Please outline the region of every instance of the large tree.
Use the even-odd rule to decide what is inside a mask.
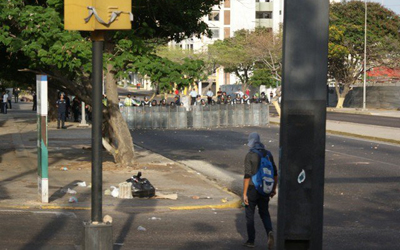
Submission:
[[[400,57],[400,45],[399,47],[400,35],[399,31],[400,23],[400,19],[398,15],[382,6],[380,3],[368,3],[367,27],[367,68],[364,68],[364,19],[365,11],[364,2],[354,1],[343,3],[336,3],[332,4],[330,10],[329,47],[328,68],[329,76],[335,80],[335,86],[338,99],[337,107],[342,108],[346,96],[351,89],[351,85],[362,79],[363,72],[375,67],[384,66],[392,67],[399,63]]]
[[[280,32],[275,33],[268,29],[260,27],[253,31],[245,30],[236,31],[233,37],[225,39],[222,41],[217,41],[213,44],[209,46],[209,51],[218,65],[223,66],[225,72],[234,73],[246,89],[248,85],[252,85],[256,86],[263,85],[271,86],[281,81],[282,51],[282,37]]]
[[[0,53],[2,60],[0,60],[0,79],[34,84],[34,74],[46,74],[50,77],[49,86],[51,94],[58,90],[74,94],[87,103],[91,104],[91,40],[88,32],[65,31],[63,25],[63,0],[8,0],[0,2]],[[219,0],[192,0],[188,1],[170,0],[134,0],[132,4],[132,12],[135,17],[132,31],[107,32],[104,57],[106,74],[106,86],[109,103],[104,112],[108,127],[108,137],[114,149],[114,157],[117,162],[127,166],[133,163],[133,146],[132,139],[126,124],[119,112],[115,76],[120,70],[124,70],[131,62],[139,65],[140,61],[154,56],[153,50],[155,46],[173,39],[178,41],[190,36],[210,33],[206,24],[200,19],[210,12],[213,5],[219,4]]]

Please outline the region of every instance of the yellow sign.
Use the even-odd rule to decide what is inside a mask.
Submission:
[[[132,17],[131,10],[132,7],[131,0],[115,0],[111,1],[107,0],[65,0],[64,13],[64,30],[71,30],[90,31],[99,30],[126,30],[131,29],[131,21]]]

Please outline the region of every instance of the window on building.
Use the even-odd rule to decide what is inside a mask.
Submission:
[[[210,21],[219,21],[220,17],[220,12],[218,11],[213,11],[209,14],[208,19]]]
[[[186,44],[186,49],[189,50],[193,50],[193,46],[194,48],[193,44]]]
[[[219,39],[219,28],[210,28],[210,29],[212,33],[212,39]]]
[[[256,19],[272,19],[272,12],[270,11],[256,11]]]

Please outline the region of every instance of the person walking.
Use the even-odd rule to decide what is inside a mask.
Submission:
[[[269,212],[269,200],[275,196],[276,192],[277,178],[277,168],[274,162],[272,154],[267,150],[260,140],[260,137],[258,133],[252,132],[248,138],[248,145],[250,149],[245,158],[244,165],[243,199],[245,206],[246,223],[247,229],[248,239],[244,244],[244,246],[251,247],[255,247],[255,237],[256,233],[255,229],[254,218],[256,207],[258,207],[259,213],[267,234],[268,242],[268,249],[272,250],[274,245],[274,240],[272,224]],[[273,183],[269,194],[259,192],[254,185],[254,178],[261,166],[261,163],[265,164],[265,159],[268,159],[270,164],[272,165],[271,170],[273,169]],[[265,171],[264,167],[261,171]]]
[[[57,127],[57,129],[60,129],[60,120],[61,122],[61,127],[62,129],[66,129],[68,127],[65,127],[65,123],[67,108],[67,103],[65,99],[64,98],[64,94],[60,94],[60,99],[56,101],[56,106],[58,110]]]
[[[210,87],[207,93],[206,93],[208,105],[211,105],[212,101],[212,98],[214,94],[211,89]]]

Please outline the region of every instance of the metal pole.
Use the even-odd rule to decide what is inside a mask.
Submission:
[[[326,124],[327,78],[327,70],[329,10],[329,0],[285,0],[284,5],[284,17],[282,86],[282,107],[280,133],[280,162],[277,237],[276,245],[278,250],[321,250],[323,245],[323,212],[324,180]]]
[[[92,34],[93,45],[92,50],[92,65],[93,69],[92,74],[92,104],[93,102],[92,113],[92,207],[91,220],[97,222],[102,222],[102,105],[102,94],[103,76],[102,72],[103,68],[103,47],[104,41],[103,32],[99,31],[94,31]]]
[[[366,108],[366,77],[367,77],[366,73],[367,67],[366,69],[367,61],[367,0],[365,0],[365,26],[364,43],[364,75],[363,92],[363,110],[367,109]]]
[[[38,178],[39,200],[43,203],[49,203],[48,196],[48,146],[47,125],[48,103],[48,90],[47,75],[37,75],[36,78],[37,104],[37,108],[38,142]]]

